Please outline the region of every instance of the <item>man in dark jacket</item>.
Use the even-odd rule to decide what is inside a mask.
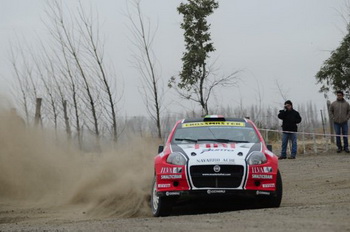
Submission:
[[[287,157],[286,151],[287,149],[288,141],[291,140],[292,142],[292,146],[291,155],[288,159],[294,159],[296,158],[297,150],[297,134],[292,132],[297,132],[297,124],[301,122],[302,118],[301,120],[300,114],[297,111],[293,109],[293,105],[291,101],[287,100],[284,105],[284,109],[279,111],[278,118],[282,120],[283,121],[282,126],[283,131],[282,142],[282,150],[279,159],[286,159]]]
[[[343,148],[345,152],[349,153],[348,142],[348,121],[350,117],[350,106],[348,102],[344,100],[344,93],[341,91],[337,91],[337,97],[336,101],[333,102],[330,107],[330,117],[333,119],[334,123],[334,128],[337,136],[336,139],[336,143],[338,148],[337,151],[339,153],[341,152]],[[343,140],[344,146],[345,147],[342,147],[340,134],[341,135],[343,135]]]

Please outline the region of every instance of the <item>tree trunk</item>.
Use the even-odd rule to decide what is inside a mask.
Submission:
[[[205,102],[204,97],[204,93],[203,89],[204,87],[204,83],[206,72],[206,68],[204,63],[203,66],[203,72],[201,77],[200,78],[199,95],[200,93],[200,104],[202,107],[202,114],[204,111],[204,115],[208,115],[208,109],[207,102]]]
[[[41,123],[41,110],[42,98],[36,98],[36,104],[35,119],[35,125],[36,127],[40,124],[38,123]]]
[[[69,120],[67,112],[67,100],[64,100],[63,104],[64,116],[66,131],[68,139],[69,141],[71,138],[71,130],[69,122]]]

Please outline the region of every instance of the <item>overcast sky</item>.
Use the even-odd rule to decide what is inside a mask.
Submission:
[[[257,102],[260,93],[264,106],[282,107],[284,102],[274,82],[278,81],[288,97],[296,106],[308,101],[314,102],[318,109],[323,109],[325,102],[323,94],[318,93],[319,88],[316,84],[315,75],[323,63],[329,56],[331,51],[337,48],[346,31],[340,12],[344,10],[345,0],[291,0],[287,1],[275,0],[219,0],[219,8],[207,19],[211,24],[212,40],[216,49],[211,55],[221,73],[226,74],[242,69],[239,75],[240,81],[239,86],[217,91],[210,106],[212,110],[216,105],[235,107],[241,99],[245,105],[249,106]],[[124,95],[120,104],[123,114],[130,116],[147,114],[137,87],[138,73],[132,68],[128,24],[128,20],[125,16],[127,1],[123,0],[83,0],[84,3],[90,3],[98,11],[101,24],[101,33],[105,39],[106,47],[105,56],[112,62],[119,77],[124,83]],[[8,94],[11,85],[12,72],[9,61],[9,42],[17,36],[26,38],[26,40],[34,42],[38,35],[44,39],[48,34],[42,22],[45,18],[44,9],[46,0],[0,0],[0,60],[0,94]],[[181,68],[181,57],[184,50],[183,32],[180,28],[181,18],[176,9],[181,1],[175,0],[142,0],[141,6],[144,16],[149,18],[153,26],[158,25],[154,46],[154,50],[159,62],[159,72],[164,81],[165,86],[170,77],[178,74]],[[164,99],[169,111],[176,111],[181,109],[178,105],[191,108],[184,100],[180,100],[169,91]],[[77,1],[67,0],[66,5]],[[173,108],[170,104],[178,106]],[[336,97],[331,96],[331,101]]]

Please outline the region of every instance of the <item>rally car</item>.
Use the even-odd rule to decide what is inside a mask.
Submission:
[[[246,195],[252,197],[264,207],[279,207],[282,199],[282,179],[278,167],[278,157],[269,150],[256,126],[251,120],[243,118],[228,118],[218,115],[195,119],[186,119],[180,120],[176,123],[167,139],[165,146],[159,146],[158,154],[154,160],[154,177],[152,186],[151,201],[152,212],[154,216],[166,216],[170,214],[173,206],[180,197],[187,196],[231,196]]]

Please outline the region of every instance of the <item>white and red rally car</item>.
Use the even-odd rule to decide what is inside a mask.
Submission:
[[[254,123],[249,119],[226,118],[216,115],[197,119],[185,119],[177,122],[171,132],[165,145],[159,147],[159,152],[154,161],[154,177],[151,198],[152,212],[154,216],[166,216],[170,214],[173,206],[179,197],[188,195],[192,196],[201,195],[219,196],[228,195],[245,195],[254,196],[263,207],[279,207],[282,199],[282,181],[278,166],[278,158],[267,147],[260,133]]]

